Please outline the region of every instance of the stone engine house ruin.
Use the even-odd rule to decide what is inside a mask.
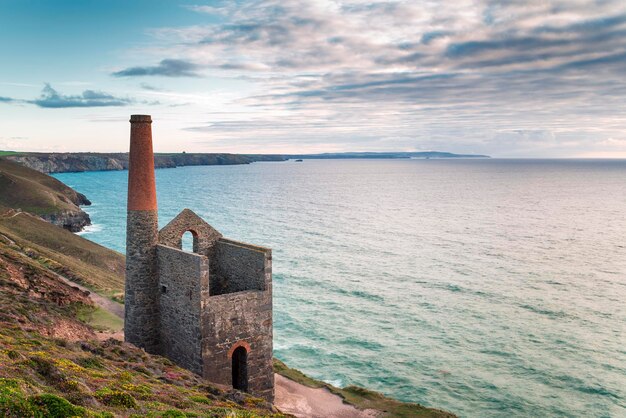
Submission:
[[[151,353],[161,355],[213,382],[249,392],[273,402],[274,382],[272,363],[272,291],[271,250],[227,239],[189,209],[184,210],[159,232],[150,115],[131,115],[127,227],[125,309],[125,340]],[[182,250],[182,235],[189,231],[193,236],[193,253]]]

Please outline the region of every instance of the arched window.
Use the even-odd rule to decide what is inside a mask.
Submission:
[[[248,352],[244,346],[238,346],[234,351],[232,355],[232,384],[233,388],[241,391],[248,392],[248,375],[247,362]]]
[[[182,235],[181,248],[182,250],[188,252],[197,252],[198,248],[197,247],[197,235],[192,231],[187,231]]]

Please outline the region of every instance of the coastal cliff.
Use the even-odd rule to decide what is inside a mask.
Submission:
[[[80,231],[86,226],[91,224],[90,216],[79,207],[83,205],[90,205],[91,203],[84,195],[75,191],[61,182],[37,171],[6,159],[0,159],[0,209],[10,210],[16,213],[23,211],[40,217],[53,224],[74,232]]]
[[[354,152],[311,154],[278,155],[266,154],[195,153],[155,153],[155,168],[172,168],[186,166],[217,165],[234,165],[249,164],[255,162],[278,162],[293,159],[425,159],[491,158],[486,155],[464,154],[456,154],[447,152],[430,151],[426,152]],[[128,169],[128,153],[37,153],[9,152],[1,158],[11,160],[43,173],[53,173],[99,171],[124,170]]]
[[[124,170],[128,169],[128,153],[15,153],[2,157],[43,173],[52,173],[75,172]],[[212,165],[233,165],[248,164],[259,161],[284,161],[285,157],[274,155],[257,155],[201,153],[174,153],[170,154],[155,154],[155,168],[173,168],[183,166]]]

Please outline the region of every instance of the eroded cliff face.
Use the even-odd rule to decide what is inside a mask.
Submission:
[[[64,195],[72,206],[67,209],[63,209],[51,214],[44,215],[40,216],[45,220],[55,225],[59,226],[72,232],[80,232],[87,226],[91,225],[91,220],[89,215],[79,207],[91,205],[91,201],[84,195],[68,187],[68,189]]]
[[[72,232],[80,232],[87,226],[91,225],[91,220],[88,214],[82,210],[79,209],[75,211],[61,211],[54,214],[42,215],[41,218],[55,225],[59,226]]]
[[[128,153],[22,153],[4,157],[2,157],[43,173],[83,172],[88,171],[100,171],[123,170],[128,169]],[[276,155],[251,155],[229,154],[195,153],[176,153],[172,154],[155,154],[155,168],[172,168],[181,166],[202,165],[232,165],[247,164],[258,161],[285,161],[284,157]]]
[[[73,172],[123,170],[128,168],[128,160],[103,155],[81,154],[80,155],[59,153],[61,154],[39,154],[10,156],[8,159],[43,173],[50,173]]]

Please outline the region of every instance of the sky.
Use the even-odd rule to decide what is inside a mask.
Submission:
[[[164,152],[302,153],[357,151],[440,151],[487,154],[496,157],[587,157],[626,158],[626,0],[428,1],[314,0],[246,1],[0,0],[0,150],[121,152],[128,150],[129,114],[152,114],[155,151]]]

